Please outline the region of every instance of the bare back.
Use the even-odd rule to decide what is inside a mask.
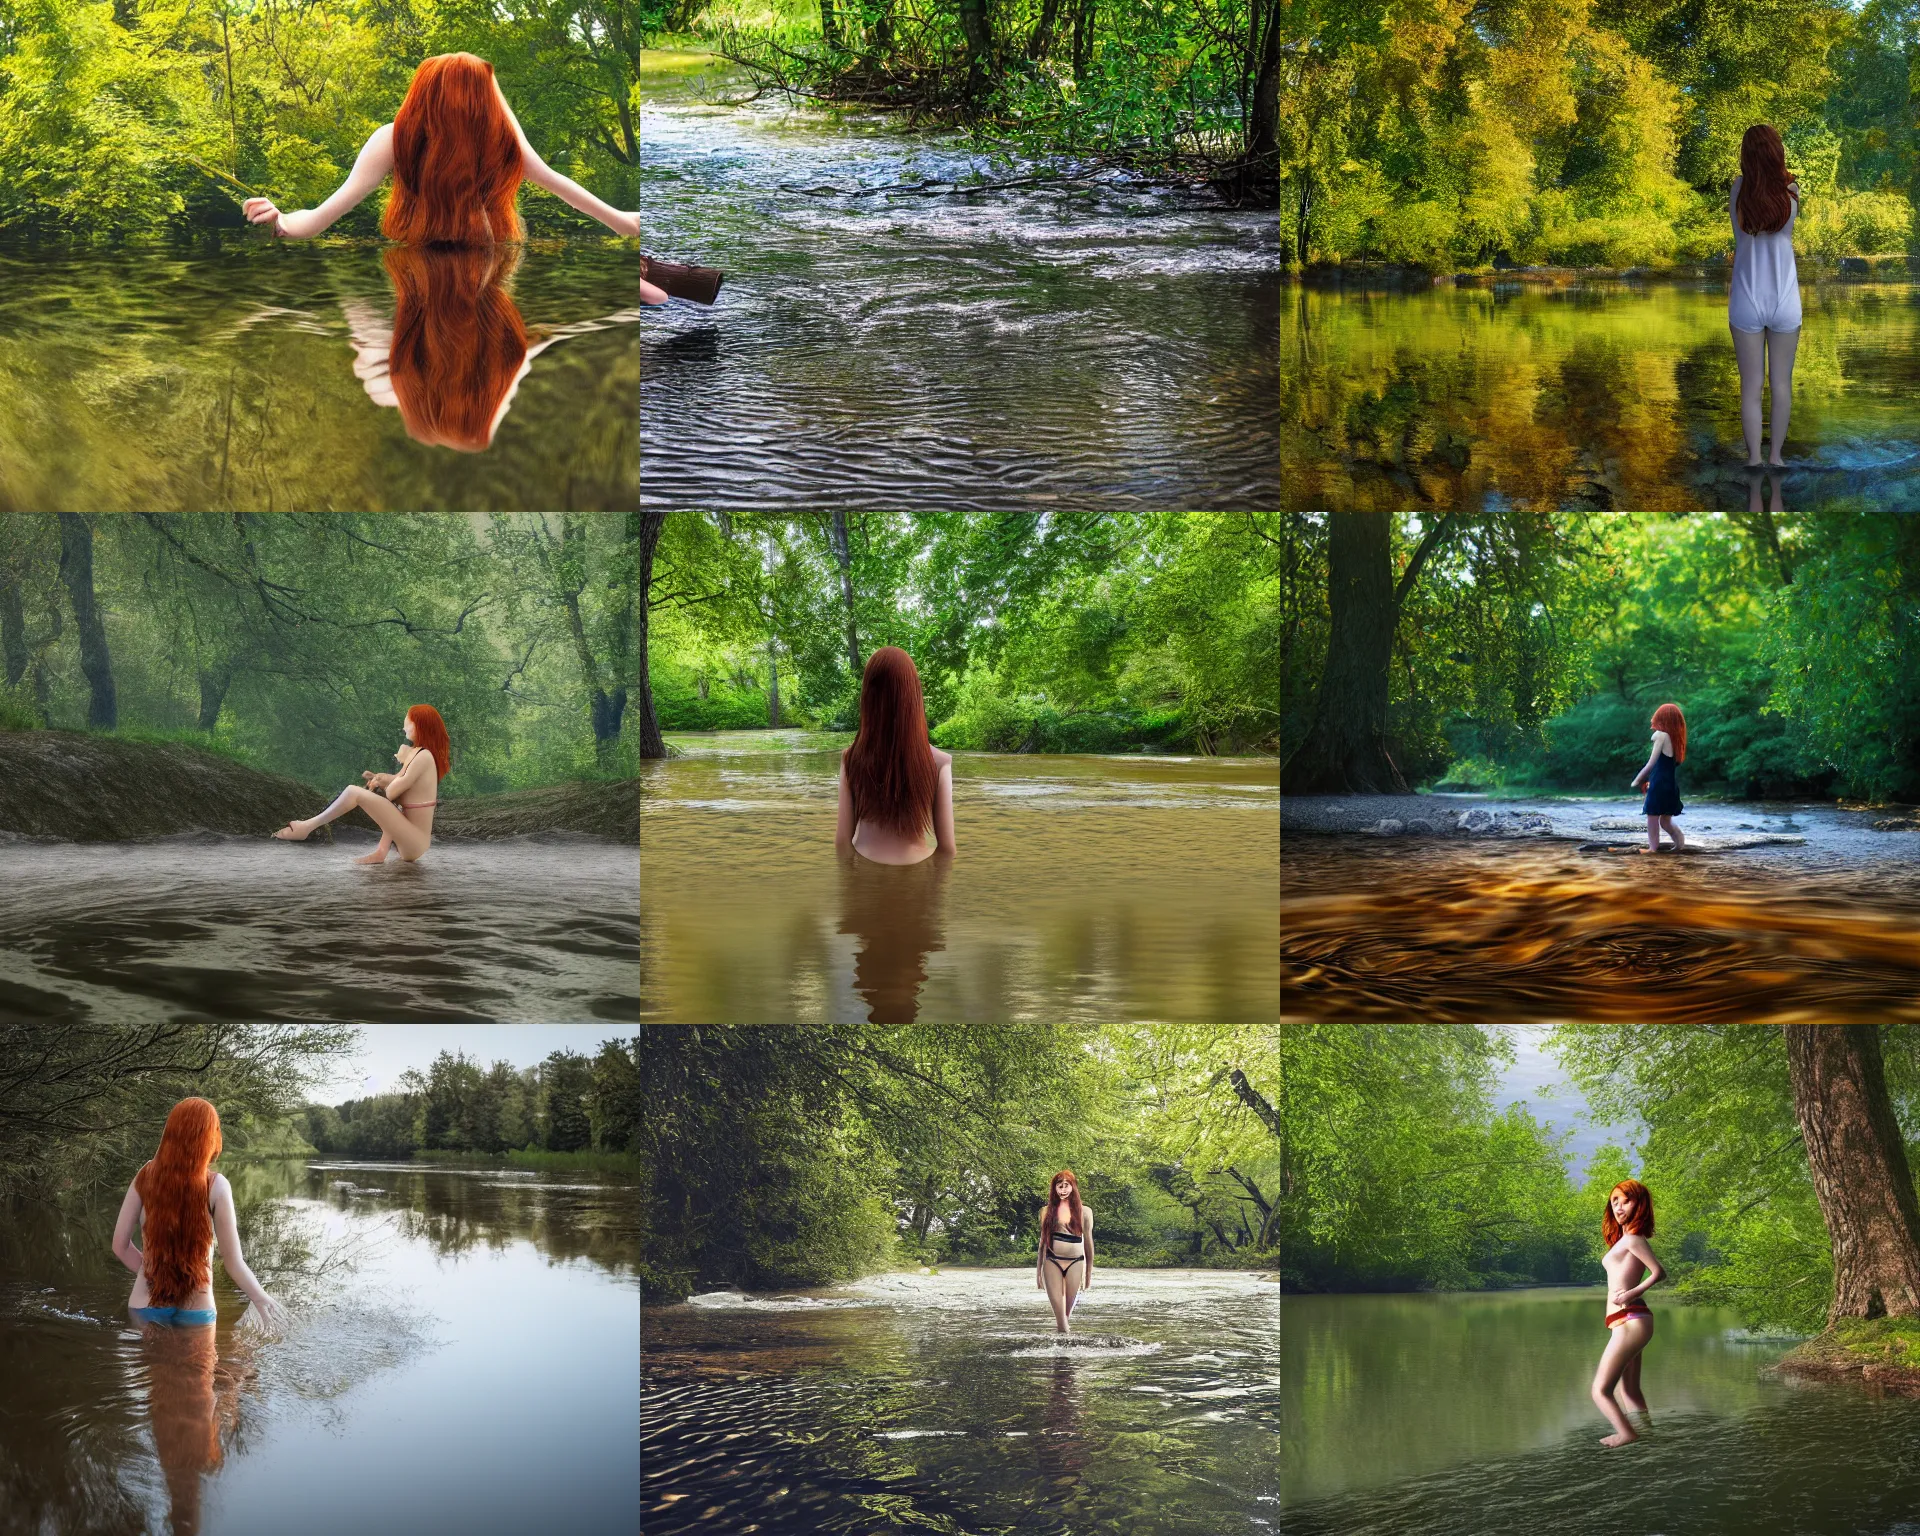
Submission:
[[[863,818],[853,824],[850,794],[846,782],[843,750],[839,782],[841,839],[870,862],[893,865],[918,864],[939,851],[953,851],[952,754],[933,747],[932,753],[939,770],[932,817],[933,839],[930,843],[924,834],[910,839],[891,828],[879,826]]]

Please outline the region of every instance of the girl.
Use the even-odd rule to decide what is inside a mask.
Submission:
[[[527,141],[487,62],[469,53],[454,53],[427,58],[417,67],[406,98],[392,123],[379,126],[368,139],[345,183],[317,209],[283,213],[266,197],[247,198],[242,207],[249,222],[270,224],[277,235],[299,239],[315,237],[367,197],[391,172],[395,183],[382,222],[382,233],[396,241],[484,245],[522,237],[515,199],[522,179],[545,188],[623,237],[639,238],[639,213],[616,210],[546,164]]]
[[[1651,716],[1652,748],[1648,762],[1630,784],[1637,789],[1644,780],[1648,786],[1643,809],[1647,821],[1648,852],[1659,852],[1659,831],[1664,828],[1677,851],[1685,847],[1684,835],[1674,826],[1671,818],[1684,812],[1677,785],[1677,764],[1685,759],[1686,725],[1683,713],[1677,703],[1667,702],[1658,707]]]
[[[1799,197],[1796,177],[1787,170],[1783,142],[1770,125],[1754,125],[1745,132],[1741,149],[1742,173],[1733,179],[1730,206],[1736,243],[1729,303],[1729,318],[1741,381],[1741,418],[1748,468],[1761,466],[1761,396],[1764,371],[1772,380],[1772,467],[1781,467],[1790,413],[1792,372],[1802,315],[1792,238]]]
[[[1591,1387],[1591,1396],[1615,1431],[1600,1442],[1612,1448],[1639,1438],[1625,1414],[1649,1412],[1640,1388],[1641,1356],[1653,1333],[1653,1319],[1641,1296],[1665,1276],[1648,1243],[1655,1230],[1650,1192],[1638,1181],[1626,1179],[1612,1188],[1603,1220],[1603,1237],[1608,1246],[1602,1261],[1609,1282],[1605,1322],[1610,1336]]]
[[[414,705],[403,719],[403,748],[418,748],[408,753],[398,774],[363,773],[364,786],[347,786],[329,806],[312,818],[295,820],[272,835],[280,840],[305,840],[314,829],[357,807],[367,812],[384,836],[374,854],[353,861],[357,863],[383,863],[389,846],[397,847],[403,860],[411,862],[421,857],[430,845],[437,785],[449,762],[450,746],[444,722],[432,705]]]
[[[1050,1198],[1042,1210],[1039,1256],[1035,1283],[1046,1292],[1054,1312],[1057,1333],[1070,1333],[1069,1320],[1079,1293],[1090,1287],[1093,1252],[1091,1207],[1082,1202],[1072,1170],[1061,1170],[1050,1184]]]
[[[884,646],[872,653],[863,672],[859,729],[854,743],[841,754],[836,848],[851,850],[878,864],[916,864],[935,853],[954,854],[951,755],[930,745],[921,686],[912,659],[898,647]]]

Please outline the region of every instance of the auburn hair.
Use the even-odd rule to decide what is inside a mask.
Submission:
[[[154,1306],[177,1306],[210,1283],[209,1249],[214,1237],[210,1203],[210,1163],[223,1149],[217,1108],[204,1098],[191,1097],[178,1102],[168,1116],[157,1153],[137,1174],[133,1184],[142,1201],[144,1271]]]
[[[444,720],[432,705],[417,704],[408,709],[405,719],[414,725],[414,742],[416,747],[431,752],[436,772],[436,782],[445,776],[450,766],[450,741]]]
[[[1793,211],[1793,199],[1798,197],[1797,177],[1787,169],[1785,149],[1780,134],[1769,124],[1756,124],[1745,131],[1740,152],[1742,183],[1735,205],[1740,228],[1751,235],[1774,233],[1786,225]]]
[[[1609,1193],[1603,1220],[1603,1237],[1607,1248],[1611,1249],[1619,1240],[1624,1230],[1648,1239],[1654,1235],[1655,1225],[1652,1198],[1647,1188],[1638,1181],[1629,1179],[1617,1183]],[[1627,1221],[1623,1226],[1614,1216],[1611,1197],[1616,1193],[1625,1193],[1633,1204]]]
[[[1060,1180],[1065,1179],[1070,1185],[1069,1201],[1071,1216],[1071,1230],[1085,1235],[1086,1229],[1083,1217],[1083,1208],[1076,1177],[1070,1169],[1063,1169],[1049,1181],[1046,1203],[1042,1215],[1041,1240],[1043,1248],[1049,1246],[1055,1227],[1055,1215],[1057,1200],[1054,1190]]]
[[[899,647],[884,646],[871,653],[863,672],[858,733],[842,759],[855,823],[865,820],[909,838],[923,838],[931,825],[939,775],[929,737],[920,681],[912,659]]]
[[[490,444],[500,404],[519,377],[528,352],[528,333],[505,284],[518,264],[517,253],[502,259],[489,247],[432,248],[398,245],[385,248],[382,258],[394,287],[396,308],[389,354],[389,378],[405,429],[417,442],[468,452],[484,451]]]
[[[393,189],[382,220],[383,234],[397,241],[484,245],[499,240],[518,240],[522,232],[515,202],[524,164],[517,133],[496,87],[492,65],[465,52],[428,57],[417,67],[406,97],[393,122]]]
[[[1666,702],[1656,708],[1651,717],[1651,729],[1668,733],[1672,743],[1676,762],[1684,762],[1686,754],[1686,737],[1687,729],[1684,715],[1678,703]]]

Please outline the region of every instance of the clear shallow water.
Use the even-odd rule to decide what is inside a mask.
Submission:
[[[0,1251],[0,1532],[174,1532],[174,1536],[332,1536],[341,1531],[457,1530],[492,1536],[560,1528],[590,1536],[629,1536],[638,1524],[638,1240],[631,1186],[583,1176],[313,1161],[228,1168],[242,1212],[247,1256],[271,1291],[295,1303],[296,1319],[284,1340],[250,1349],[233,1327],[244,1306],[216,1267],[217,1329],[135,1331],[124,1312],[131,1277],[107,1251],[117,1199],[63,1230],[38,1217],[7,1222]],[[341,1257],[355,1264],[313,1282],[266,1273],[277,1262],[311,1270]]]
[[[1236,1272],[1103,1270],[1082,1299],[1070,1340],[1057,1341],[1045,1300],[1027,1268],[880,1276],[849,1285],[768,1296],[712,1295],[643,1312],[643,1460],[647,1533],[788,1529],[859,1536],[883,1532],[1047,1533],[1052,1536],[1226,1536],[1277,1529],[1277,1283]]]
[[[721,84],[642,68],[643,237],[650,252],[727,269],[727,284],[713,312],[685,305],[645,316],[643,328],[643,506],[796,506],[1268,508],[1279,499],[1274,347],[1279,289],[1277,230],[1272,212],[1226,210],[1200,194],[1121,186],[1067,194],[1020,188],[965,197],[844,196],[861,189],[983,174],[996,181],[1020,174],[946,140],[904,135],[884,116],[709,106]]]
[[[1604,1338],[1604,1290],[1598,1288],[1406,1296],[1288,1296],[1283,1304],[1282,1387],[1284,1530],[1304,1536],[1516,1536],[1546,1531],[1582,1536],[1643,1532],[1674,1536],[1912,1536],[1920,1506],[1920,1400],[1873,1396],[1853,1385],[1795,1384],[1765,1374],[1788,1343],[1749,1338],[1725,1309],[1662,1307],[1655,1294],[1656,1332],[1642,1372],[1654,1428],[1631,1446],[1609,1451],[1597,1443],[1609,1429],[1586,1395]]]
[[[127,844],[7,843],[0,895],[0,1010],[15,1017],[137,1024],[177,1020],[502,1022],[631,1021],[635,1015],[637,867],[633,849],[582,840],[436,844],[421,861],[363,868],[350,861],[372,845],[366,841],[300,845],[214,836]]]
[[[897,868],[834,855],[837,749],[792,732],[793,751],[762,751],[764,732],[674,738],[690,755],[641,768],[641,1018],[667,1022],[924,1022],[1176,1020],[1261,1021],[1278,1016],[1278,769],[1274,760],[955,753],[955,857]]]
[[[64,252],[0,248],[0,511],[626,510],[638,492],[637,252],[616,242],[533,242],[512,273],[446,255],[395,271],[378,246],[317,246],[232,235],[186,250]],[[464,386],[491,374],[497,357],[490,341],[516,315],[530,345],[566,326],[602,325],[557,341],[536,356],[485,451],[468,452],[415,440],[398,406],[377,405],[362,378],[376,372],[391,379],[388,337],[403,306]],[[458,390],[407,391],[410,412],[443,428],[460,416]]]
[[[1778,489],[1747,477],[1725,283],[1585,281],[1565,287],[1513,281],[1406,293],[1290,288],[1280,313],[1285,507],[1306,510],[1394,510],[1430,506],[1496,510],[1504,506],[1756,510],[1806,510],[1830,503],[1880,509],[1920,509],[1920,432],[1909,404],[1920,386],[1920,284],[1815,280],[1803,269],[1804,328],[1796,357],[1787,474]]]

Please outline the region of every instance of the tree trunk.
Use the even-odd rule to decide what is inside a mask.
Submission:
[[[1390,667],[1397,607],[1392,574],[1389,519],[1385,514],[1333,513],[1329,539],[1330,632],[1326,659],[1310,730],[1283,769],[1285,793],[1409,793],[1406,781],[1392,760],[1387,743]]]
[[[1783,1025],[1796,1109],[1818,1200],[1833,1244],[1834,1284],[1828,1326],[1845,1319],[1920,1315],[1920,1218],[1911,1173],[1885,1081],[1878,1025]]]
[[[1026,50],[1026,57],[1031,61],[1040,61],[1049,53],[1058,14],[1059,0],[1043,0],[1042,8]]]
[[[780,728],[781,716],[777,663],[777,642],[770,636],[767,645],[770,672],[769,701],[768,711],[770,728]]]
[[[211,733],[216,727],[226,693],[232,680],[232,667],[226,663],[213,668],[201,670],[198,676],[200,700],[197,729]]]
[[[858,644],[850,563],[850,548],[846,515],[842,510],[831,513],[830,531],[833,550],[839,569],[845,612],[845,631],[850,668],[855,679],[861,676],[864,662]]]
[[[1072,70],[1076,83],[1081,82],[1090,71],[1094,40],[1095,26],[1094,0],[1078,0],[1074,15],[1072,50]]]
[[[1278,167],[1278,110],[1280,59],[1280,33],[1277,0],[1254,0],[1250,21],[1250,44],[1257,44],[1257,61],[1246,132],[1246,154],[1250,170],[1265,166]]]
[[[988,94],[994,82],[996,71],[993,40],[986,0],[959,0],[959,19],[968,54],[967,98],[971,102],[977,102]]]
[[[651,582],[656,548],[668,514],[664,512],[641,512],[639,529],[638,596],[638,636],[639,756],[644,760],[663,760],[667,754],[659,728],[649,678],[648,626]]]
[[[18,583],[11,576],[0,579],[0,656],[4,657],[5,678],[8,688],[17,685],[26,672],[29,656],[27,645],[22,595]]]
[[[68,592],[76,622],[82,671],[91,687],[88,727],[111,730],[117,725],[117,699],[106,637],[95,599],[93,579],[93,529],[83,514],[60,512],[61,553],[58,573]]]
[[[840,25],[833,0],[819,0],[824,42],[830,51],[839,51],[843,46]]]

